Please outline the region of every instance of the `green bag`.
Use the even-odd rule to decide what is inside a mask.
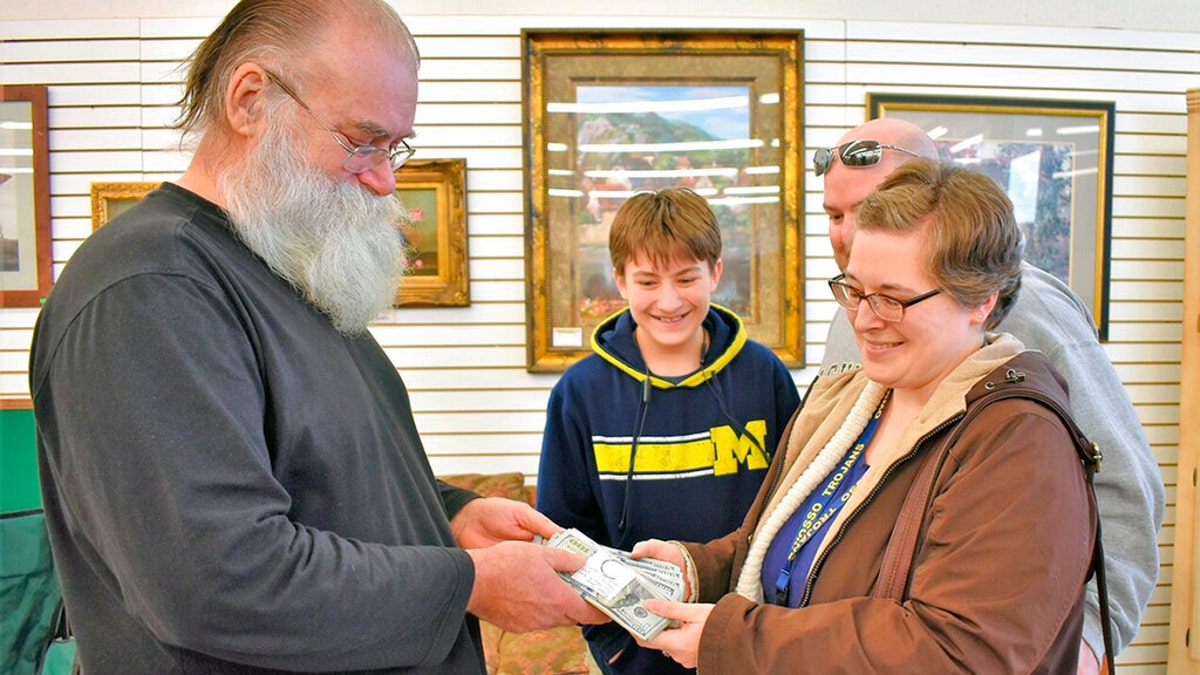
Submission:
[[[62,610],[61,588],[54,569],[44,516],[40,510],[0,514],[0,668],[3,675],[38,675],[48,648],[54,640]]]
[[[68,638],[54,640],[46,654],[41,670],[39,675],[71,675],[75,661],[76,645],[73,639]]]

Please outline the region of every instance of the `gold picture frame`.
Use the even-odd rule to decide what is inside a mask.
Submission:
[[[396,173],[396,195],[409,211],[411,220],[403,228],[409,248],[409,270],[400,283],[395,302],[396,307],[457,307],[470,305],[465,204],[466,161],[462,159],[409,160]]]
[[[0,144],[5,150],[0,156],[0,307],[37,307],[46,300],[52,285],[52,250],[47,125],[47,87],[43,85],[0,85]]]
[[[435,160],[411,160],[396,171],[396,195],[415,218],[404,227],[410,248],[410,271],[400,282],[394,306],[469,306],[469,292],[467,268],[465,210],[465,159],[440,159]],[[96,182],[91,185],[92,230],[99,228],[159,186],[159,182]]]
[[[690,187],[708,199],[722,225],[724,273],[712,300],[741,314],[750,337],[770,347],[789,367],[803,366],[802,148],[803,34],[799,31],[613,31],[527,30],[522,32],[526,187],[527,311],[527,368],[532,372],[559,372],[588,353],[591,331],[610,313],[624,307],[615,287],[607,246],[607,231],[616,208],[633,192],[675,185]]]
[[[160,186],[161,182],[92,182],[90,191],[92,230],[96,230],[139,201],[146,195]]]
[[[1025,236],[1025,260],[1068,284],[1091,311],[1100,339],[1107,340],[1111,252],[1112,182],[1115,129],[1115,106],[1113,102],[867,93],[867,118],[900,117],[926,129],[940,149],[943,159],[986,173],[1007,191]]]

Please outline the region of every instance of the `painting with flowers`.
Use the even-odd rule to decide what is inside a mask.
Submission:
[[[396,195],[407,210],[408,217],[397,226],[406,243],[407,272],[401,280],[395,303],[397,307],[415,306],[420,307],[469,306],[469,291],[465,201],[466,162],[462,159],[413,159],[396,171]]]

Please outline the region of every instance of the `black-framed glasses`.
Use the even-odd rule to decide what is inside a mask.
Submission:
[[[344,169],[351,174],[361,174],[374,168],[385,161],[389,162],[392,170],[398,169],[406,163],[416,151],[404,139],[400,139],[397,146],[387,149],[368,145],[355,147],[350,144],[349,139],[329,125],[278,76],[264,69],[267,76],[274,83],[287,95],[300,106],[331,135],[341,148],[348,153],[343,162]]]
[[[941,289],[935,289],[905,301],[899,300],[887,295],[878,293],[866,294],[844,280],[844,275],[839,275],[828,282],[835,299],[841,306],[850,311],[857,311],[863,300],[867,301],[872,310],[880,319],[890,322],[898,322],[903,319],[905,309],[934,296],[942,292]]]
[[[815,151],[813,156],[815,176],[821,176],[828,170],[835,157],[839,158],[846,167],[857,168],[872,166],[879,162],[885,149],[895,150],[917,157],[921,155],[905,148],[867,139],[860,139],[832,148],[820,148]]]

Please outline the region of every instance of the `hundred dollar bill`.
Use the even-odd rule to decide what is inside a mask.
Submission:
[[[615,603],[631,584],[640,583],[637,572],[624,564],[621,560],[602,551],[590,555],[583,567],[570,575],[570,581],[573,585],[586,590],[599,601],[608,604]]]
[[[625,552],[620,552],[626,564],[638,572],[645,578],[653,583],[671,599],[677,601],[682,599],[684,585],[683,572],[679,567],[673,564],[653,559],[631,559]]]
[[[652,587],[638,580],[635,580],[628,584],[610,601],[602,602],[595,598],[585,588],[579,588],[583,597],[631,633],[643,640],[651,639],[672,623],[668,619],[652,613],[643,606],[644,601],[658,596]]]
[[[671,623],[666,619],[650,612],[643,605],[644,601],[653,598],[681,600],[683,592],[682,571],[674,565],[660,561],[631,559],[625,552],[600,545],[577,530],[570,529],[552,536],[545,544],[586,556],[588,560],[584,566],[573,574],[559,574],[589,602],[639,638],[650,639]]]
[[[653,582],[669,595],[665,596],[673,600],[681,600],[683,589],[683,571],[677,566],[667,562],[649,558],[633,559],[627,551],[601,545],[575,529],[570,529],[553,536],[547,543],[552,546],[565,549],[589,557],[599,552],[618,558],[627,566],[635,570],[648,580]]]
[[[570,528],[554,535],[546,542],[551,546],[589,557],[604,548],[599,544],[576,529]]]

